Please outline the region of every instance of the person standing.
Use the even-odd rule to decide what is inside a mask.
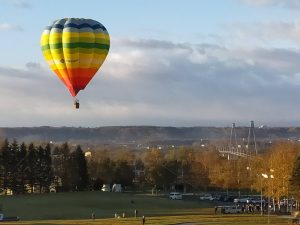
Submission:
[[[138,210],[136,208],[134,211],[135,218],[137,218],[138,212]]]
[[[146,220],[144,214],[142,217],[142,224],[145,225]]]

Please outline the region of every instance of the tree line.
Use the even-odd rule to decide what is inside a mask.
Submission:
[[[134,173],[133,165],[128,161],[124,160],[113,160],[109,158],[104,158],[100,160],[87,159],[84,152],[80,146],[71,147],[68,143],[64,143],[58,146],[52,145],[48,143],[43,145],[35,145],[31,142],[28,146],[24,143],[20,144],[15,140],[10,143],[8,140],[4,140],[0,148],[0,192],[4,192],[8,190],[14,194],[45,192],[49,192],[54,189],[56,191],[72,191],[95,190],[100,190],[103,184],[119,183],[129,187],[133,185]]]
[[[137,189],[144,190],[148,187],[156,188],[162,191],[178,190],[181,191],[235,191],[237,195],[243,191],[246,192],[259,193],[262,191],[264,195],[278,201],[283,197],[300,199],[300,145],[296,142],[279,140],[259,152],[259,154],[248,158],[237,157],[230,160],[225,156],[220,155],[214,146],[204,148],[200,146],[188,146],[177,148],[162,149],[154,148],[147,150],[135,152],[127,150],[112,151],[108,150],[97,150],[92,153],[93,157],[88,160],[89,173],[92,179],[103,183],[111,183],[115,178],[108,174],[113,174],[114,166],[122,162],[127,165],[128,171],[134,171],[125,173],[130,176],[124,176],[123,182],[127,181],[126,185],[133,186]]]
[[[2,191],[6,190],[10,190],[14,193],[34,192],[34,185],[42,190],[44,188],[48,188],[50,185],[53,178],[52,167],[51,150],[49,144],[44,147],[40,146],[36,147],[32,143],[27,146],[23,143],[19,146],[16,140],[11,143],[5,140],[1,147],[0,162],[0,188]]]
[[[78,190],[84,190],[87,188],[89,180],[86,162],[84,154],[80,146],[77,146],[75,150],[71,151],[69,146],[67,143],[52,148],[50,144],[36,146],[31,142],[28,146],[24,143],[19,145],[15,139],[11,144],[6,139],[2,145],[0,151],[0,189],[3,193],[8,190],[14,194],[18,194],[40,192],[49,192],[52,187],[63,191]]]
[[[300,166],[299,147],[296,142],[284,141],[278,141],[261,153],[250,158],[238,158],[230,160],[218,153],[213,146],[206,148],[192,146],[164,149],[153,148],[148,150],[138,151],[126,149],[106,149],[88,150],[92,153],[87,156],[80,146],[71,146],[67,143],[56,145],[47,144],[41,145],[19,143],[15,140],[11,142],[5,140],[2,144],[0,150],[0,190],[11,190],[16,194],[39,192],[49,192],[53,186],[58,191],[100,190],[103,184],[109,184],[120,183],[123,187],[133,190],[144,190],[148,188],[164,191],[176,190],[185,191],[194,191],[231,190],[240,191],[244,190],[259,192],[263,190],[264,195],[277,199],[290,196],[300,199]]]

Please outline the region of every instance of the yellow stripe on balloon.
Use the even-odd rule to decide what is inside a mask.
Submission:
[[[110,39],[106,29],[103,25],[96,21],[89,19],[65,18],[63,19],[54,21],[51,25],[46,28],[41,37],[40,43],[41,45],[44,57],[50,66],[67,87],[72,95],[75,96],[79,91],[84,89],[89,82],[103,63],[108,53],[110,44]]]

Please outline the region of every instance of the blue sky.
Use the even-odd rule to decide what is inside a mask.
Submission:
[[[0,92],[1,110],[0,126],[79,126],[142,125],[185,126],[229,126],[233,121],[242,126],[254,120],[259,124],[266,124],[272,126],[300,126],[299,102],[300,88],[300,54],[299,50],[300,38],[300,22],[299,18],[300,4],[299,0],[150,0],[146,1],[130,0],[116,0],[104,1],[98,0],[74,1],[0,0]],[[91,18],[103,23],[109,31],[111,38],[111,49],[106,62],[87,88],[79,94],[82,109],[75,111],[72,107],[72,99],[67,90],[53,73],[43,59],[39,45],[39,39],[44,27],[56,19],[65,17]]]

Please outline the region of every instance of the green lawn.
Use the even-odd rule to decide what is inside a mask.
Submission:
[[[160,215],[192,214],[207,213],[213,213],[212,207],[213,203],[188,200],[170,200],[165,197],[150,196],[134,194],[99,192],[76,192],[72,193],[40,194],[12,196],[0,196],[0,202],[3,206],[5,216],[19,216],[23,220],[45,220],[68,219],[90,219],[92,212],[95,212],[97,218],[113,218],[115,213],[122,214],[124,211],[127,216],[133,216],[134,209],[138,209],[139,215],[143,214],[147,216]]]
[[[0,196],[0,202],[3,206],[5,216],[19,216],[22,221],[16,222],[3,222],[0,224],[47,225],[53,224],[56,225],[77,225],[81,224],[94,225],[141,225],[141,218],[135,219],[133,216],[135,208],[139,210],[139,216],[144,215],[147,217],[146,225],[171,225],[186,222],[193,222],[193,225],[200,225],[204,224],[211,225],[260,225],[267,224],[267,216],[243,214],[239,215],[226,215],[220,214],[214,215],[213,202],[203,202],[196,200],[184,200],[182,201],[170,200],[166,197],[153,196],[138,194],[112,193],[95,192],[76,192],[72,193],[42,194],[11,196]],[[272,225],[292,224],[290,220],[281,218],[276,216],[271,216],[270,221]],[[115,212],[119,214],[126,213],[127,218],[113,219]],[[93,211],[96,215],[96,219],[94,222],[90,218]]]

